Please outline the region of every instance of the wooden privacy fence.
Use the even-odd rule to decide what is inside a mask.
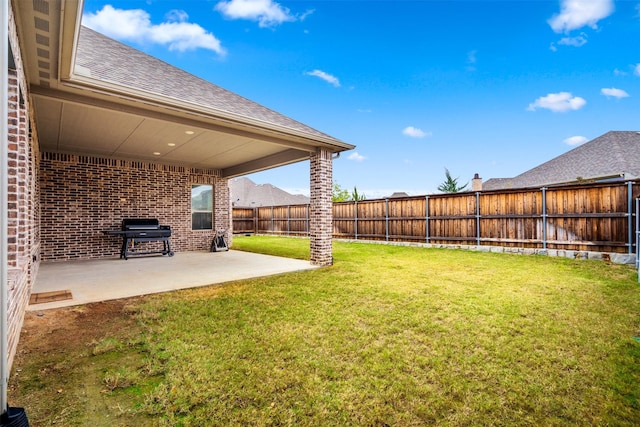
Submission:
[[[333,203],[333,238],[440,244],[481,245],[604,252],[634,253],[636,228],[634,199],[640,196],[640,181],[596,183],[528,189],[482,192],[471,192]],[[236,233],[257,233],[305,236],[309,234],[309,205],[289,205],[283,206],[233,209],[233,226]]]

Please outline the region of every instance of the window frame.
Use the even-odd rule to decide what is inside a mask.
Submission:
[[[190,183],[190,207],[191,227],[191,231],[210,231],[214,229],[214,212],[213,208],[214,204],[214,185],[212,184]],[[194,208],[194,191],[200,187],[207,187],[211,190],[210,207],[209,205],[210,210],[200,209]],[[208,191],[206,188],[198,192],[198,194]],[[210,220],[207,224],[207,214],[210,214]],[[195,220],[197,214],[201,218]]]

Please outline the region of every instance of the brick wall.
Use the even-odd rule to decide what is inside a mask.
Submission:
[[[220,177],[219,170],[206,170],[144,162],[111,159],[96,157],[44,152],[41,159],[40,169],[42,261],[51,261],[82,259],[92,259],[119,256],[121,238],[103,235],[102,230],[120,229],[122,218],[148,217],[158,218],[161,224],[172,226],[171,247],[174,252],[194,250],[208,250],[215,232],[211,230],[191,231],[191,184],[210,184],[214,186],[214,230],[228,228],[230,221],[230,216],[228,181]],[[153,250],[152,245],[162,245],[157,242],[143,243]]]
[[[232,205],[230,202],[230,189],[228,179],[219,179],[219,185],[214,186],[214,230],[226,230],[226,237],[229,248],[232,244],[233,229],[232,212]],[[216,226],[217,223],[220,226]]]
[[[30,133],[30,121],[26,79],[25,79],[13,13],[10,7],[9,20],[9,41],[16,67],[8,72],[8,103],[7,158],[8,174],[7,195],[8,199],[7,244],[7,312],[8,346],[7,363],[11,366],[17,347],[26,308],[39,265],[38,256],[40,239],[39,234],[39,210],[37,176],[39,152],[36,135]]]
[[[316,265],[325,266],[332,265],[333,261],[332,250],[332,235],[333,231],[332,216],[332,153],[324,149],[319,149],[310,156],[310,223],[309,227],[310,233],[310,253],[311,263]]]

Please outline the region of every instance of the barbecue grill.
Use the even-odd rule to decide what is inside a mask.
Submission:
[[[159,254],[173,256],[174,254],[170,247],[169,237],[171,236],[171,230],[170,226],[160,225],[159,220],[152,218],[127,218],[122,220],[122,226],[121,230],[106,230],[103,234],[122,237],[122,244],[119,258],[127,260],[129,256],[134,256],[154,254]],[[153,241],[163,241],[163,246],[162,250],[152,251],[140,251],[135,248],[135,244],[141,242],[151,242]]]

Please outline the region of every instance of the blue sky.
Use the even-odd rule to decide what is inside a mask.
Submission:
[[[445,180],[445,167],[464,185],[477,172],[483,179],[513,177],[610,130],[640,130],[640,1],[579,0],[485,1],[412,1],[140,0],[85,0],[85,25],[357,147],[334,161],[334,181],[350,191],[354,186],[369,198],[383,197],[400,190],[415,195],[437,193],[437,187]],[[309,194],[309,163],[305,162],[248,176],[257,183],[270,183],[291,192]]]

